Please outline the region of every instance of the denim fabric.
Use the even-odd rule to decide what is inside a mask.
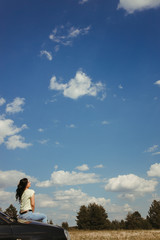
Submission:
[[[43,222],[43,223],[47,223],[47,218],[45,214],[39,213],[34,213],[30,211],[24,214],[19,214],[19,218],[28,220],[32,220],[39,221],[39,220]]]

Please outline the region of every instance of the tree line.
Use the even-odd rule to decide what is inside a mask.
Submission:
[[[139,212],[137,211],[133,212],[133,213],[129,212],[124,220],[119,221],[117,220],[110,221],[108,218],[108,215],[103,207],[104,206],[99,205],[95,203],[90,204],[87,206],[83,205],[81,206],[79,211],[77,214],[76,220],[78,229],[91,230],[102,230],[106,229],[111,230],[126,229],[130,230],[151,229],[160,229],[160,201],[158,201],[154,200],[151,205],[149,209],[148,214],[146,218],[143,218]]]
[[[151,229],[160,229],[160,201],[158,201],[154,200],[151,205],[148,212],[148,215],[144,219],[138,211],[132,212],[134,213],[129,212],[126,217],[125,220],[119,220],[121,221],[115,220],[111,221],[108,219],[108,215],[106,211],[103,206],[93,203],[89,204],[88,206],[82,205],[77,213],[76,220],[77,224],[76,228],[86,230],[106,230],[104,229],[113,230],[126,229],[130,230]],[[4,211],[3,212],[13,218],[17,218],[18,214],[16,209],[12,204]],[[63,228],[67,229],[70,227],[69,226],[68,222],[63,222],[62,225]],[[50,224],[54,224],[52,220],[51,220],[47,222]],[[0,211],[2,211],[1,207]]]

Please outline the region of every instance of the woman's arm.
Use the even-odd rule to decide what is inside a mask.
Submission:
[[[31,203],[32,212],[34,212],[35,208],[35,196],[34,193],[30,199]]]

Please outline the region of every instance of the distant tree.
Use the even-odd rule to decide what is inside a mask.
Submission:
[[[125,227],[125,222],[126,221],[122,220],[120,222],[120,229],[125,229],[126,225]]]
[[[109,225],[110,223],[108,219],[108,215],[105,210],[102,206],[95,203],[91,203],[93,204],[89,204],[88,207],[84,206],[84,205],[80,207],[80,211],[78,212],[77,219],[77,225],[79,229],[83,229],[100,230],[109,228]]]
[[[62,227],[67,230],[69,229],[69,225],[68,222],[62,222]]]
[[[104,206],[99,205],[95,203],[91,204],[89,204],[88,207],[89,215],[90,229],[92,230],[96,229],[97,230],[107,229],[109,226],[109,220],[107,219],[108,217],[108,215],[103,207]]]
[[[118,230],[119,228],[119,224],[120,224],[118,220],[114,220],[111,222],[110,229],[114,230]]]
[[[11,204],[10,205],[4,212],[6,214],[13,218],[17,218],[17,211],[15,207]]]
[[[145,225],[144,226],[145,221],[141,216],[141,214],[137,211],[133,212],[135,213],[128,213],[128,216],[127,214],[125,225],[126,223],[126,229],[143,229]]]
[[[119,220],[114,220],[111,222],[110,229],[115,230],[124,229],[125,227],[125,225],[124,220],[118,221]],[[123,222],[122,223],[122,221],[123,221]]]
[[[154,200],[151,205],[148,213],[147,219],[152,226],[152,227],[156,229],[160,229],[160,201],[158,201]]]
[[[80,208],[80,209],[77,216],[77,220],[76,220],[78,228],[81,229],[89,229],[89,217],[88,208],[84,205],[83,204]]]
[[[49,220],[48,223],[52,225],[53,225],[53,221],[51,220]]]
[[[0,208],[0,212],[3,212],[1,206]]]
[[[143,222],[142,229],[146,229],[147,230],[152,229],[152,225],[151,224],[148,220],[149,219],[144,219]]]

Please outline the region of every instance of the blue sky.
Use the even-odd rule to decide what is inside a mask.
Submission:
[[[36,192],[36,211],[44,212],[54,223],[59,224],[66,220],[70,225],[75,225],[76,214],[80,206],[95,202],[104,206],[110,219],[124,219],[129,211],[139,211],[145,218],[153,199],[159,200],[160,154],[160,130],[159,126],[160,118],[160,66],[159,62],[160,48],[159,44],[160,38],[159,24],[160,20],[160,1],[151,0],[134,2],[130,0],[36,0],[32,1],[20,0],[0,0],[0,30],[1,34],[0,43],[0,144],[0,206],[3,210],[11,203],[18,207],[14,199],[15,191],[19,179],[27,176],[32,181],[32,187]]]

